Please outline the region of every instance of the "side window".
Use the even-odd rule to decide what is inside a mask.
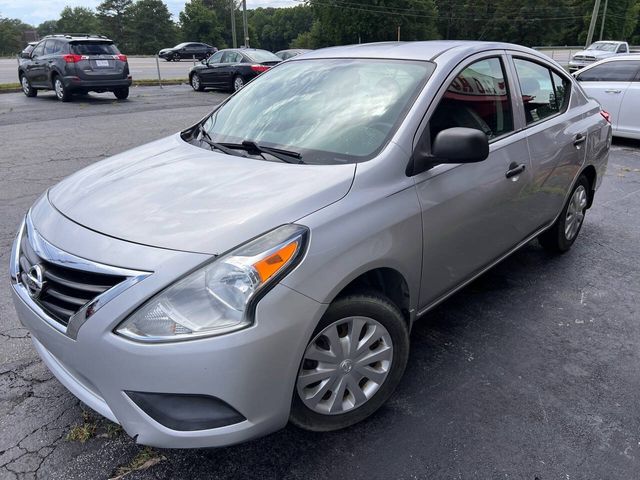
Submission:
[[[562,112],[568,107],[568,103],[570,98],[571,88],[571,82],[567,79],[559,75],[555,72],[551,71],[554,93],[554,99],[555,105],[558,111]]]
[[[509,94],[509,90],[502,61],[498,58],[490,58],[478,61],[465,68],[451,83],[430,119],[430,131],[432,140],[442,130],[454,127],[464,127],[477,129],[485,132],[490,140],[509,132],[513,131],[513,114]]]
[[[600,65],[595,66],[584,71],[577,76],[578,81],[621,81],[626,82],[631,81],[635,78],[636,74],[640,68],[640,61],[627,61],[619,60],[604,63]]]
[[[33,58],[40,56],[42,56],[44,51],[44,46],[45,42],[40,42],[34,49],[32,55]]]
[[[545,66],[531,61],[515,58],[514,62],[521,90],[527,124],[534,123],[561,112],[565,105],[559,102],[558,95],[559,91],[555,89],[551,70]],[[563,86],[561,91],[563,98],[563,102],[568,101],[568,97],[565,93],[566,87]]]
[[[623,44],[622,44],[618,47],[617,52],[618,53],[628,53],[627,50],[627,46]]]
[[[53,44],[51,53],[54,54],[58,54],[62,53],[63,45],[63,43],[57,40],[52,42]]]
[[[224,52],[220,51],[221,52],[218,52],[209,58],[208,63],[214,64],[215,63],[221,63],[221,60]]]
[[[54,53],[55,43],[57,43],[53,40],[48,40],[45,42],[44,51],[44,55],[50,55]]]

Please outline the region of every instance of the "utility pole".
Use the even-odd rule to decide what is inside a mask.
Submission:
[[[606,12],[607,12],[608,0],[605,0],[604,7],[603,15],[600,32],[599,39],[600,40],[604,39],[603,38],[603,33],[605,24]]]
[[[236,6],[235,4],[235,0],[230,0],[231,23],[232,33],[232,40],[233,48],[237,48],[237,42],[236,25],[235,10]]]
[[[247,25],[246,4],[246,0],[242,0],[243,14],[243,23],[244,41],[244,45],[245,47],[249,47],[248,25]]]
[[[589,28],[585,47],[587,47],[590,45],[592,41],[598,14],[600,5],[600,0],[595,0],[594,8],[593,11]]]
[[[400,42],[400,33],[401,29],[400,25],[398,25],[397,30],[397,41]]]

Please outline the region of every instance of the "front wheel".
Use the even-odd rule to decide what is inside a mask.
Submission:
[[[200,92],[204,90],[204,87],[198,74],[194,73],[191,77],[191,79],[190,83],[193,89]]]
[[[569,250],[575,241],[581,229],[588,205],[590,184],[585,175],[581,175],[575,185],[560,215],[554,224],[546,231],[539,235],[538,239],[541,245],[547,250],[556,253],[563,253]]]
[[[65,86],[62,80],[59,76],[55,76],[53,83],[54,85],[54,89],[56,96],[59,100],[63,102],[67,102],[71,101],[72,97],[71,91]]]
[[[409,335],[406,321],[397,306],[380,294],[373,292],[342,297],[332,303],[320,322],[306,348],[297,377],[290,418],[293,424],[304,429],[315,431],[331,431],[347,427],[363,420],[380,408],[395,390],[404,372],[409,352]]]
[[[122,100],[127,99],[129,95],[129,87],[124,87],[116,89],[115,89],[113,93],[117,99]]]
[[[28,97],[36,97],[37,95],[37,91],[31,84],[27,77],[23,74],[20,78],[21,84],[22,89],[24,94]]]

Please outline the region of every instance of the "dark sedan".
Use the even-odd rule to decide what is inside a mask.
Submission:
[[[175,47],[163,49],[159,51],[158,56],[168,61],[178,61],[182,59],[193,59],[194,57],[199,60],[205,59],[216,52],[217,52],[217,48],[204,43],[188,42],[187,42],[176,45]]]
[[[190,70],[189,75],[190,85],[197,91],[202,91],[207,87],[236,91],[242,88],[247,82],[281,61],[276,55],[266,50],[243,48],[241,49],[229,49],[221,50]]]

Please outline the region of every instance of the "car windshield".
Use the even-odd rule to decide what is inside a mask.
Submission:
[[[254,51],[244,52],[246,56],[250,58],[251,60],[259,63],[266,62],[271,62],[273,61],[278,62],[282,60],[274,54],[268,51],[262,50],[256,50]]]
[[[615,52],[616,50],[617,44],[613,43],[601,42],[596,42],[589,47],[589,50],[598,50],[602,51]]]
[[[416,61],[357,59],[321,59],[290,61],[270,70],[246,86],[206,119],[203,126],[212,141],[220,143],[238,143],[248,140],[267,146],[296,151],[301,154],[304,163],[328,164],[357,162],[369,159],[384,146],[434,68],[433,63]]]
[[[76,42],[72,44],[72,49],[73,53],[81,55],[114,55],[120,53],[116,47],[113,43],[101,42]]]

